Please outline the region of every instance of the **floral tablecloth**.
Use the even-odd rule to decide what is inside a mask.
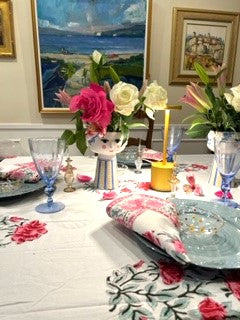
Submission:
[[[39,214],[33,208],[47,199],[42,190],[14,198],[0,200],[0,252],[1,256],[0,271],[1,292],[0,297],[0,320],[55,320],[62,319],[81,320],[134,319],[138,320],[157,319],[239,319],[240,304],[239,273],[209,270],[191,266],[183,267],[157,254],[141,245],[133,233],[112,220],[106,213],[106,207],[113,198],[136,192],[166,198],[170,193],[159,193],[149,189],[150,169],[144,169],[142,175],[137,175],[132,171],[121,171],[119,177],[121,181],[120,188],[111,193],[101,190],[94,190],[90,179],[94,177],[96,158],[73,157],[74,172],[80,179],[75,182],[76,192],[66,194],[63,190],[66,185],[63,180],[64,170],[57,180],[57,188],[53,200],[65,202],[65,210],[51,215]],[[195,170],[196,182],[201,185],[205,196],[200,200],[213,198],[217,189],[206,184],[209,173],[207,169]],[[180,156],[179,161],[189,167],[195,164],[211,165],[212,155]],[[188,171],[183,170],[179,173],[180,183],[177,197],[200,199],[193,192],[186,193],[183,189]],[[239,197],[239,188],[232,191],[234,197]],[[26,163],[31,158],[21,158],[19,162]]]

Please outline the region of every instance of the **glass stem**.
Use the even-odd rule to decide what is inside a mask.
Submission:
[[[47,203],[48,207],[51,207],[53,203],[53,199],[52,197],[55,190],[55,187],[51,185],[49,185],[45,187],[44,191],[48,198],[47,199]]]
[[[228,199],[228,194],[230,191],[230,184],[233,178],[233,176],[229,176],[221,175],[222,177],[221,189],[223,193],[222,198],[223,202],[226,202]]]

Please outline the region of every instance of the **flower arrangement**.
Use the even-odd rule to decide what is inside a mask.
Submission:
[[[80,152],[84,154],[87,148],[87,140],[89,136],[100,135],[104,136],[107,131],[117,132],[121,132],[123,136],[123,144],[128,138],[130,129],[139,126],[146,126],[142,123],[133,121],[134,115],[140,110],[144,111],[150,117],[154,119],[154,111],[166,108],[167,100],[167,93],[165,89],[160,86],[155,82],[151,83],[148,87],[146,82],[140,90],[135,86],[126,82],[122,82],[112,66],[107,61],[107,57],[96,50],[95,50],[90,58],[91,59],[90,72],[90,85],[80,90],[79,94],[71,97],[63,90],[56,93],[57,99],[62,105],[69,106],[70,111],[74,113],[74,119],[76,122],[76,131],[66,129],[61,137],[65,139],[67,146],[75,143]],[[114,85],[111,87],[109,82],[103,80],[110,77]]]
[[[225,66],[214,68],[215,74],[214,80],[217,80],[217,89],[216,87],[217,94],[215,94],[212,85],[211,80],[202,65],[195,63],[194,66],[198,75],[205,86],[204,90],[198,83],[191,82],[186,88],[186,95],[179,100],[185,103],[196,109],[197,113],[192,115],[185,119],[185,120],[193,119],[191,126],[186,132],[191,138],[202,137],[206,137],[210,130],[217,131],[221,131],[240,132],[240,85],[237,86],[230,89],[232,94],[226,92],[226,70]]]

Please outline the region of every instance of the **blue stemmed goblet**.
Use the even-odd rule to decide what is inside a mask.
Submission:
[[[65,206],[62,202],[54,202],[52,197],[55,190],[54,184],[59,172],[60,167],[62,162],[63,156],[65,149],[65,141],[61,139],[57,138],[30,138],[29,143],[30,151],[37,170],[41,178],[46,185],[44,191],[47,196],[47,202],[39,205],[35,208],[37,212],[42,213],[53,213],[62,210]]]
[[[169,162],[173,162],[174,160],[174,155],[177,151],[179,148],[183,135],[185,129],[183,127],[175,125],[171,125],[169,128],[168,137],[168,141],[167,152],[168,156],[167,161]]]
[[[223,204],[234,208],[238,207],[238,203],[228,198],[228,194],[231,188],[231,182],[237,173],[240,167],[240,141],[233,138],[231,139],[215,139],[214,145],[215,153],[215,157],[218,169],[222,179],[221,188],[223,194],[219,202]]]

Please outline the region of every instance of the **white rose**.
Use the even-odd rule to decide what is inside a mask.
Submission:
[[[99,51],[95,50],[94,51],[92,55],[92,58],[95,63],[99,64],[102,57],[102,55]]]
[[[128,116],[133,112],[135,107],[139,102],[138,95],[139,95],[138,88],[134,85],[122,82],[119,82],[113,86],[110,92],[110,97],[111,101],[115,104],[115,111],[123,115]]]
[[[155,110],[161,110],[166,108],[167,100],[168,102],[167,95],[167,91],[162,87],[158,85],[156,81],[155,81],[149,85],[146,89],[143,94],[143,97],[145,97],[144,103],[147,107],[152,109]]]
[[[240,85],[237,86],[230,89],[232,91],[233,95],[228,93],[225,93],[224,95],[227,101],[230,105],[232,105],[236,112],[240,112]]]

